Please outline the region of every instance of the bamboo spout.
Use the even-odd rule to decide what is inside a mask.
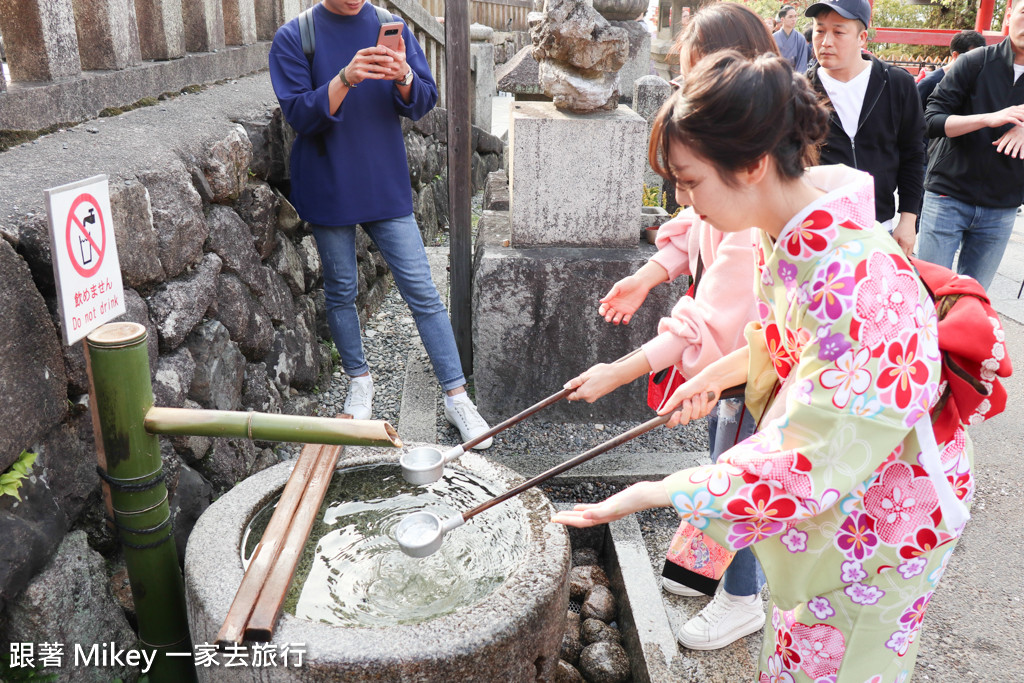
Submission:
[[[203,410],[161,407],[151,407],[144,417],[144,429],[151,434],[246,438],[254,440],[343,445],[399,447],[403,445],[395,429],[387,421],[341,419],[248,412]]]

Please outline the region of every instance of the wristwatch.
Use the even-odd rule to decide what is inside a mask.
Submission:
[[[346,66],[341,69],[338,74],[340,80],[343,85],[349,88],[354,88],[358,86],[349,82],[346,75]]]
[[[410,86],[413,80],[414,74],[412,69],[410,68],[406,75],[402,79],[398,79],[394,82],[398,85],[405,86]]]

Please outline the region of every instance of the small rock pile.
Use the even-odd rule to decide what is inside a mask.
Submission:
[[[581,605],[578,613],[570,608],[555,679],[557,683],[626,683],[631,675],[629,658],[621,643],[621,633],[615,625],[617,610],[616,600],[609,587],[609,579],[598,563],[598,554],[593,548],[581,548],[573,551],[573,566],[570,572],[570,602]]]

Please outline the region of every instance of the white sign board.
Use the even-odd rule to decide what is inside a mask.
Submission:
[[[57,296],[65,343],[69,345],[83,338],[93,330],[125,312],[124,293],[117,251],[106,174],[44,191],[49,221],[51,253],[57,290]]]

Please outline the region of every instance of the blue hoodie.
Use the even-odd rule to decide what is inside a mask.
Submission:
[[[367,1],[356,16],[336,15],[319,4],[313,7],[316,47],[312,69],[302,49],[297,17],[277,30],[268,58],[272,83],[286,120],[297,132],[290,159],[291,201],[302,218],[317,225],[338,226],[405,216],[413,212],[409,170],[399,116],[417,120],[435,107],[438,91],[421,48],[407,25],[403,31],[408,63],[415,73],[409,103],[405,103],[393,81],[367,79],[349,91],[334,116],[329,113],[328,83],[348,64],[359,49],[375,45],[380,25],[373,7]],[[327,154],[319,153],[317,138],[322,135]]]

